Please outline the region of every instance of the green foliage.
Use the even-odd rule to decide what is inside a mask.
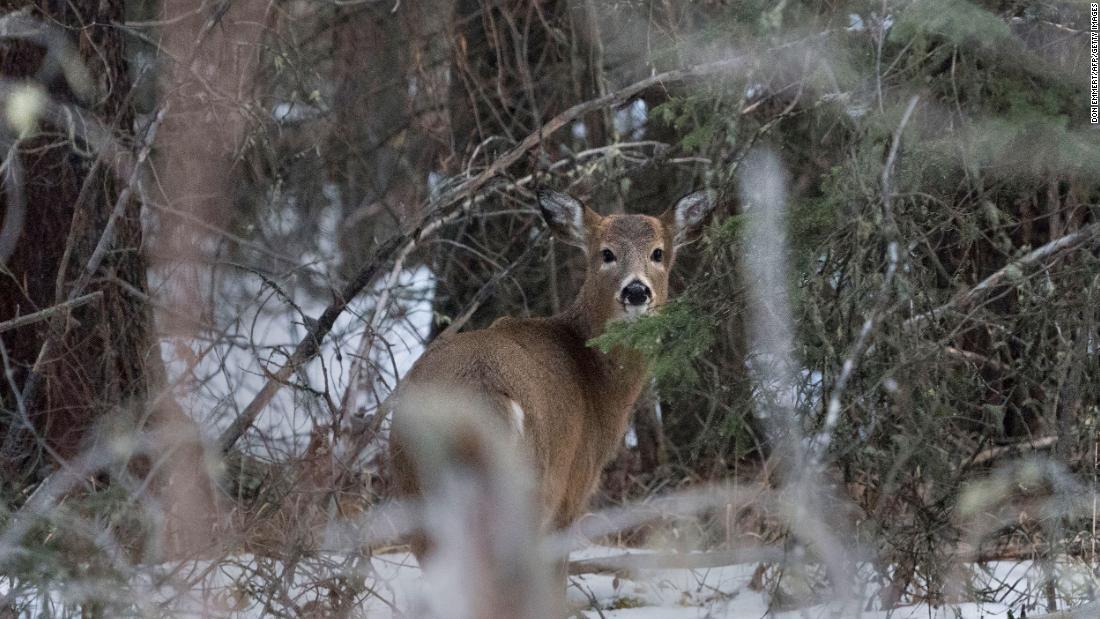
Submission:
[[[604,333],[587,343],[606,353],[618,347],[634,349],[642,352],[650,362],[653,375],[660,385],[684,385],[697,379],[697,373],[692,362],[711,347],[715,339],[715,321],[687,300],[681,298],[668,303],[658,312],[638,317],[632,320],[620,320],[608,325]]]
[[[45,590],[62,586],[67,603],[98,606],[111,610],[110,616],[129,614],[129,597],[123,593],[129,586],[126,565],[135,559],[124,551],[140,552],[150,531],[147,515],[142,509],[135,509],[134,499],[122,484],[114,484],[72,498],[42,514],[22,513],[21,518],[36,518],[21,539],[20,550],[7,556],[0,565],[0,571],[19,580],[22,587],[40,587]],[[11,525],[10,514],[0,514],[0,531]]]
[[[890,33],[890,40],[904,42],[923,35],[932,35],[943,38],[952,43],[962,45],[995,46],[1011,42],[1013,37],[1006,23],[995,15],[971,3],[961,0],[927,0],[910,3]]]
[[[748,219],[746,214],[740,214],[727,217],[717,224],[710,226],[702,240],[703,249],[712,257],[724,250],[732,249],[738,246],[741,238],[742,230]]]
[[[662,125],[674,131],[678,137],[678,146],[686,152],[703,154],[712,152],[715,148],[733,141],[739,117],[730,107],[737,105],[744,88],[743,80],[728,80],[705,86],[698,92],[683,96],[673,97],[651,109],[648,116],[655,125]]]

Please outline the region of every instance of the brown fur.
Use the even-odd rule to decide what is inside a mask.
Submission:
[[[521,449],[533,468],[543,528],[552,530],[569,526],[582,514],[606,461],[617,453],[634,403],[646,381],[647,370],[644,358],[634,350],[614,350],[606,354],[585,344],[602,333],[607,322],[625,315],[619,294],[624,282],[641,275],[652,289],[651,308],[661,306],[667,299],[668,275],[674,257],[675,221],[674,208],[660,218],[637,215],[600,216],[585,208],[583,212],[583,231],[568,229],[569,223],[546,216],[557,235],[574,233],[567,241],[586,246],[587,277],[573,305],[556,316],[530,319],[500,318],[487,329],[457,334],[434,342],[412,368],[401,386],[402,391],[414,386],[476,393],[499,420],[510,419],[510,400],[521,406],[524,416]],[[409,451],[400,413],[396,411],[391,446],[398,495],[419,496],[422,487]],[[414,541],[414,551],[420,559],[428,548],[421,538]],[[617,260],[609,265],[604,263],[603,249],[614,251]],[[659,246],[665,254],[660,263],[652,260],[652,251]]]

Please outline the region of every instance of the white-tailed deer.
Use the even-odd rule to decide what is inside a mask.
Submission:
[[[402,382],[397,399],[402,400],[411,389],[437,393],[435,408],[473,402],[486,423],[514,436],[532,471],[540,527],[543,531],[567,527],[581,515],[607,460],[618,451],[634,404],[647,378],[646,360],[636,351],[617,348],[606,354],[586,343],[602,333],[608,321],[636,316],[658,308],[667,301],[669,273],[679,247],[689,241],[716,203],[712,192],[691,193],[658,217],[627,215],[601,216],[566,194],[540,190],[537,200],[544,219],[559,240],[585,250],[588,273],[575,301],[569,308],[552,317],[525,319],[502,317],[486,329],[439,338],[427,349]],[[423,406],[423,397],[395,405],[391,447],[394,479],[398,496],[415,497],[428,490],[448,458],[476,457],[476,446],[437,449],[441,442],[423,436],[426,426],[408,422],[411,407]],[[413,538],[413,551],[422,562],[429,542],[420,536]],[[427,466],[415,455],[434,454],[436,462]]]

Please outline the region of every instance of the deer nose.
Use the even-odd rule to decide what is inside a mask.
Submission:
[[[640,306],[649,303],[651,296],[651,292],[650,288],[638,280],[634,280],[622,289],[620,297],[622,302],[627,305]]]

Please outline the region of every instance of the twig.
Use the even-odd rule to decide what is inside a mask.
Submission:
[[[167,111],[167,106],[163,106],[159,111],[147,129],[143,144],[140,150],[125,187],[119,195],[110,214],[103,231],[91,256],[85,265],[84,272],[70,291],[69,295],[70,299],[81,293],[95,274],[107,252],[113,246],[115,226],[123,214],[135,187],[139,184],[143,166],[151,151],[159,125],[163,122]]]
[[[355,296],[374,279],[375,275],[384,265],[386,260],[410,235],[400,234],[392,237],[378,247],[366,264],[336,297],[334,301],[310,327],[306,335],[300,340],[291,356],[279,370],[272,374],[263,387],[227,429],[219,436],[218,445],[222,453],[228,452],[297,369],[315,356],[320,349],[319,343],[331,330],[336,320]],[[418,232],[413,234],[414,238],[420,236]]]
[[[830,437],[839,419],[842,396],[855,369],[870,340],[875,324],[885,311],[890,297],[890,290],[898,267],[899,251],[896,226],[893,217],[891,206],[893,191],[893,172],[903,132],[919,100],[918,96],[912,96],[895,133],[892,145],[881,177],[883,208],[883,218],[886,232],[889,236],[887,248],[887,267],[875,306],[865,320],[856,341],[844,362],[829,399],[825,421],[820,437]]]
[[[23,171],[18,150],[18,140],[12,140],[4,164],[3,174],[4,194],[7,200],[6,205],[6,211],[0,231],[0,265],[4,264],[14,251],[21,235],[26,221],[26,203],[23,185]]]
[[[480,306],[487,299],[494,294],[499,283],[509,276],[517,267],[525,262],[535,248],[539,247],[543,238],[541,234],[529,242],[528,247],[514,260],[502,270],[498,272],[480,288],[466,307],[447,327],[438,337],[444,337],[457,332],[464,326]]]
[[[1012,368],[1006,364],[1002,362],[971,351],[964,350],[951,346],[945,346],[944,351],[947,355],[958,359],[991,368],[1001,372],[1010,372]]]
[[[39,125],[49,125],[66,130],[69,134],[73,147],[78,148],[83,145],[88,151],[102,152],[106,160],[112,162],[112,167],[119,179],[124,179],[131,175],[135,166],[140,167],[136,162],[134,153],[123,145],[116,137],[111,127],[101,123],[78,106],[60,102],[52,97],[46,96],[38,113]],[[27,86],[25,82],[8,78],[0,78],[0,100],[7,101],[15,94],[24,90]]]
[[[634,83],[606,95],[575,105],[560,113],[533,132],[474,177],[460,184],[440,197],[435,208],[419,220],[412,232],[399,233],[378,246],[362,267],[310,328],[285,364],[269,378],[267,383],[217,440],[222,453],[230,450],[297,368],[309,361],[320,351],[319,342],[328,334],[336,320],[350,302],[369,284],[395,253],[407,243],[415,244],[447,220],[455,216],[472,200],[474,196],[499,174],[520,160],[530,150],[537,147],[546,137],[588,113],[606,106],[619,104],[654,86],[732,70],[746,63],[750,55],[739,55],[728,58],[664,72]],[[826,35],[830,30],[776,47],[771,52]]]
[[[162,107],[147,128],[141,147],[131,166],[127,167],[129,174],[125,187],[119,194],[94,250],[77,281],[69,291],[66,301],[71,302],[83,294],[114,242],[114,228],[129,202],[135,186],[140,182],[144,163],[150,154],[157,129],[165,116],[166,108]],[[69,313],[55,313],[50,318],[50,329],[23,386],[20,400],[23,404],[21,422],[12,425],[0,446],[0,463],[12,462],[16,460],[30,426],[30,410],[34,405],[43,376],[43,366],[64,334],[62,326]],[[105,148],[114,142],[99,140],[98,144]],[[0,80],[0,95],[5,84]],[[89,128],[99,126],[89,124]]]
[[[398,253],[394,261],[387,280],[375,305],[364,329],[359,349],[352,362],[348,384],[341,401],[339,409],[341,418],[357,406],[357,397],[360,390],[360,384],[363,380],[364,367],[368,362],[368,357],[372,342],[378,329],[388,310],[392,289],[396,286],[405,261],[415,247],[414,243],[407,243]]]
[[[60,311],[65,311],[70,310],[96,300],[102,296],[102,291],[97,291],[69,300],[63,302],[45,309],[28,314],[6,321],[0,323],[0,333],[25,326],[48,318]]]

